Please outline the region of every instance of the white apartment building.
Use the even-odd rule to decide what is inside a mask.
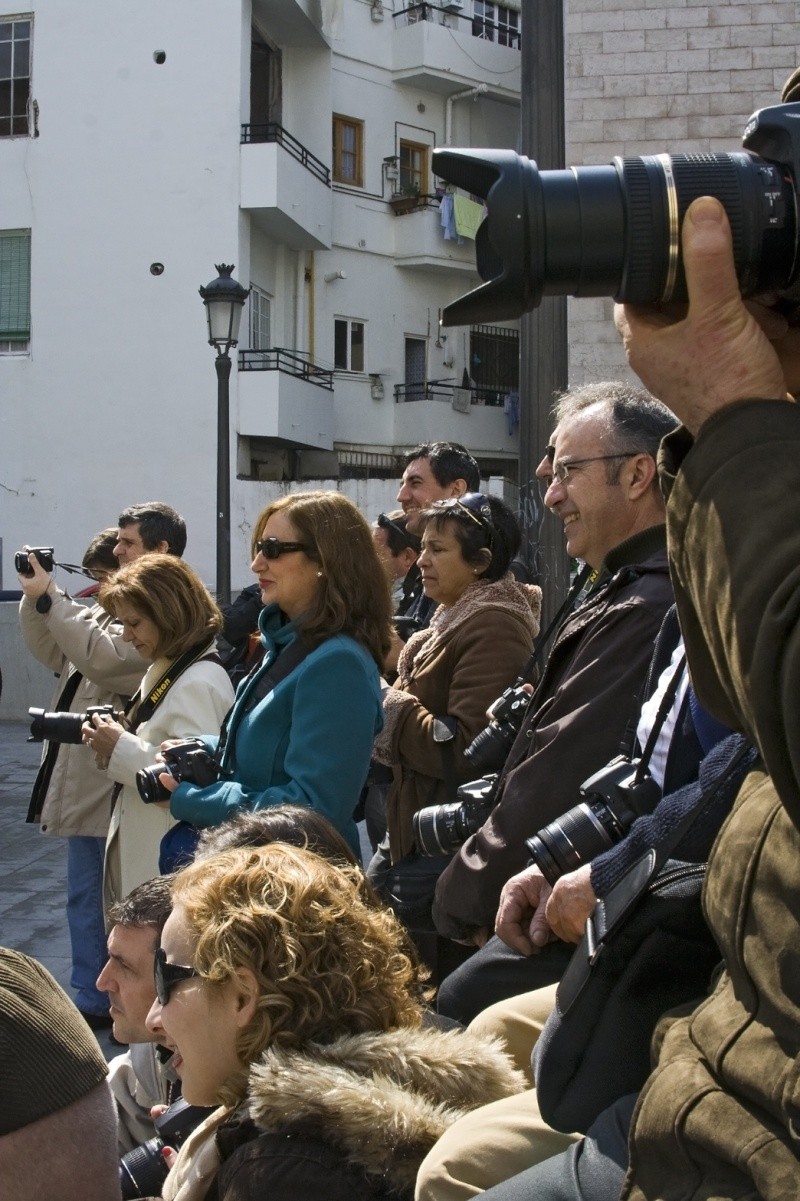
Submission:
[[[215,263],[235,264],[235,277],[251,289],[231,382],[233,583],[246,583],[250,523],[267,499],[282,489],[321,482],[346,490],[370,517],[392,504],[400,452],[419,441],[439,437],[466,442],[488,475],[514,477],[518,440],[513,399],[518,377],[516,324],[439,330],[440,309],[476,284],[473,240],[444,237],[441,189],[430,168],[434,145],[517,148],[521,21],[535,20],[535,0],[164,0],[35,0],[32,10],[0,12],[0,533],[5,587],[13,587],[12,552],[23,542],[56,546],[57,555],[74,562],[91,535],[135,500],[166,499],[188,518],[190,561],[213,583],[215,515],[216,381],[198,288],[215,277]],[[798,61],[795,0],[760,3],[696,0],[565,0],[567,163],[603,163],[620,154],[736,149],[748,114],[777,100],[782,81]],[[570,302],[570,383],[607,378],[626,372],[607,299]],[[474,214],[464,196],[458,198],[462,228]]]
[[[159,498],[181,510],[189,527],[188,558],[213,584],[216,450],[216,380],[198,288],[216,277],[215,263],[235,264],[234,277],[250,288],[231,383],[232,583],[246,583],[251,522],[268,497],[294,481],[323,480],[347,490],[371,517],[394,501],[400,452],[424,439],[465,441],[490,475],[514,474],[519,439],[508,395],[517,391],[518,332],[511,326],[439,330],[441,307],[478,283],[471,237],[444,237],[442,201],[466,232],[482,211],[466,197],[447,196],[431,172],[431,150],[443,144],[517,146],[520,76],[519,0],[400,5],[373,0],[122,0],[37,0],[29,12],[0,14],[0,517],[5,587],[14,587],[13,552],[23,543],[56,546],[56,556],[75,562],[92,534],[131,502]]]

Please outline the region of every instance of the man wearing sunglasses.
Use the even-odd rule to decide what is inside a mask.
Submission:
[[[376,550],[387,575],[391,587],[394,613],[403,615],[411,602],[410,589],[405,588],[405,582],[417,559],[420,549],[420,538],[409,531],[408,527],[409,517],[403,510],[394,510],[387,514],[383,513],[379,514],[372,531]]]
[[[556,430],[536,472],[545,487],[544,503],[563,524],[567,554],[591,567],[596,575],[584,600],[561,623],[535,693],[503,767],[497,803],[485,825],[466,842],[439,880],[434,915],[438,930],[449,937],[482,945],[493,928],[502,885],[527,864],[526,839],[579,802],[579,785],[618,753],[627,722],[637,711],[654,641],[672,599],[667,564],[664,503],[658,488],[655,458],[661,438],[677,424],[669,410],[640,390],[624,384],[605,383],[585,386],[563,396],[555,407]],[[562,971],[570,950],[527,959],[493,939],[444,983],[439,995],[439,1010],[464,1021],[492,1002],[554,981]]]

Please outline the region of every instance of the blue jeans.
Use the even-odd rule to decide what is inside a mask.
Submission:
[[[96,989],[95,982],[107,959],[107,951],[102,896],[105,839],[101,837],[83,836],[70,836],[67,840],[67,915],[72,951],[72,965],[71,984],[76,993],[75,1002],[79,1009],[95,1015],[108,1014],[108,995]]]

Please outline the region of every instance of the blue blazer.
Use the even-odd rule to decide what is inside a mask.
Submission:
[[[203,789],[184,782],[172,793],[171,810],[173,816],[202,827],[219,825],[240,809],[256,810],[271,805],[290,803],[310,806],[327,817],[358,851],[358,835],[352,816],[368,771],[373,742],[383,723],[378,669],[369,652],[348,635],[336,634],[309,653],[275,688],[248,710],[247,698],[281,651],[299,637],[293,623],[282,624],[283,617],[276,604],[263,609],[258,622],[266,654],[258,671],[240,683],[232,709],[222,767],[234,775]],[[217,738],[205,738],[210,750],[216,749]]]

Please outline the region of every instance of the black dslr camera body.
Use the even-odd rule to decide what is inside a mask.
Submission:
[[[412,817],[413,832],[418,851],[423,855],[431,857],[443,854],[452,854],[474,833],[484,824],[494,806],[497,787],[497,775],[488,775],[460,786],[457,790],[457,802],[419,809]]]
[[[32,719],[28,741],[33,742],[49,741],[54,742],[80,744],[82,740],[82,725],[90,720],[96,714],[109,716],[116,720],[119,716],[110,703],[105,705],[89,706],[84,714],[67,712],[48,712],[39,708],[29,708],[28,712]]]
[[[189,1135],[215,1109],[191,1105],[181,1097],[154,1121],[157,1135],[128,1153],[120,1159],[120,1184],[123,1201],[150,1196],[159,1197],[169,1170],[161,1154],[165,1146],[178,1150]]]
[[[487,772],[500,770],[519,731],[531,698],[530,692],[517,682],[508,688],[487,710],[491,718],[490,724],[475,737],[465,751],[465,756],[476,770]]]
[[[36,558],[45,572],[52,573],[54,569],[54,548],[37,547],[31,548],[27,551],[20,551],[15,553],[14,563],[16,572],[21,575],[30,577],[34,575],[29,562],[31,554]]]
[[[141,800],[148,804],[169,799],[170,794],[161,783],[159,778],[161,774],[169,774],[179,783],[186,781],[201,787],[205,787],[217,781],[221,774],[218,762],[208,751],[203,743],[198,739],[188,739],[162,751],[164,762],[156,764],[136,772],[136,783]]]
[[[620,302],[643,304],[686,299],[680,241],[681,225],[688,205],[702,194],[716,197],[725,207],[731,226],[738,282],[743,296],[776,291],[792,309],[800,302],[800,256],[798,252],[798,180],[800,176],[800,102],[764,108],[750,117],[743,134],[743,151],[729,153],[663,154],[614,159],[613,165],[539,171],[535,162],[511,151],[434,150],[432,164],[434,174],[486,200],[488,214],[477,232],[476,243],[477,270],[484,284],[443,309],[443,325],[466,325],[515,318],[536,307],[545,295],[609,296]]]
[[[654,779],[646,772],[638,779],[640,762],[620,755],[584,782],[579,790],[583,801],[547,826],[526,842],[530,855],[551,886],[563,875],[580,867],[621,840],[637,817],[651,813],[662,798],[662,790]]]

